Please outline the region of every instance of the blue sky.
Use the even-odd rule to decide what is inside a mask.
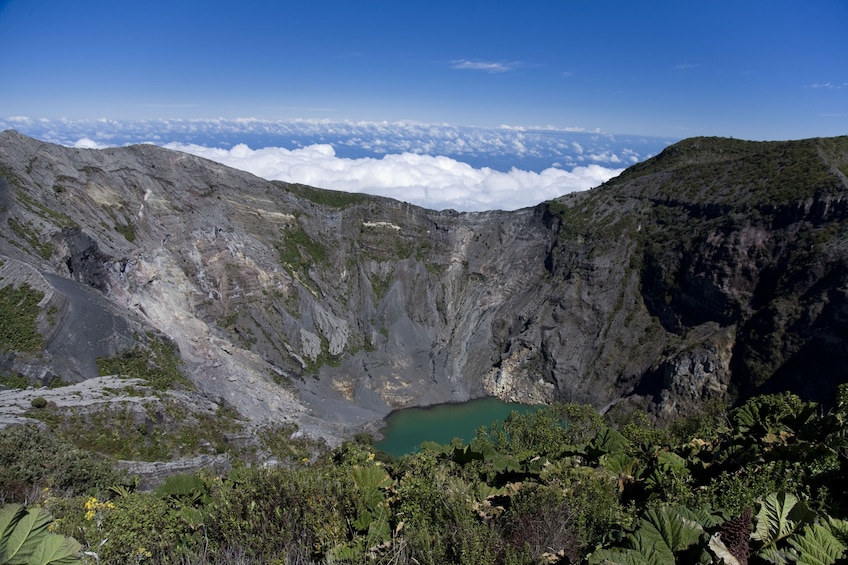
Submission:
[[[12,128],[41,139],[87,148],[148,141],[207,156],[264,176],[326,187],[383,194],[427,206],[467,210],[521,207],[566,191],[588,189],[679,139],[699,135],[730,136],[754,141],[848,135],[848,1],[844,0],[680,0],[410,1],[297,0],[280,2],[196,0],[125,2],[112,0],[0,0],[0,129]],[[421,162],[420,156],[447,157],[448,161]],[[368,180],[355,185],[339,171]]]
[[[571,0],[506,2],[305,0],[272,2],[170,1],[123,2],[96,0],[11,0],[0,3],[0,66],[5,84],[0,90],[0,116],[132,119],[145,118],[231,118],[413,121],[489,127],[503,125],[593,129],[609,133],[670,136],[721,135],[752,139],[781,139],[848,134],[848,4],[845,0],[691,1]]]

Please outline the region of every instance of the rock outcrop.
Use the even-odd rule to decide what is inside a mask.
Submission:
[[[53,325],[39,324],[46,343],[43,355],[5,353],[3,370],[41,379],[48,373],[73,382],[97,376],[93,360],[165,336],[179,347],[186,376],[202,391],[258,421],[292,421],[316,436],[339,437],[358,427],[371,426],[392,409],[493,395],[524,402],[576,401],[621,411],[645,408],[662,420],[690,411],[708,401],[788,388],[815,400],[827,400],[837,382],[848,380],[848,229],[848,138],[767,143],[702,138],[683,141],[599,188],[513,212],[461,213],[425,210],[402,202],[266,181],[203,159],[149,145],[101,150],[65,149],[8,132],[0,134],[0,251],[5,286],[35,280],[50,298]]]

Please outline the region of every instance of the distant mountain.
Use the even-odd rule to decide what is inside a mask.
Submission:
[[[148,145],[102,150],[72,149],[40,142],[9,130],[0,135],[0,303],[5,321],[0,331],[0,372],[39,381],[81,381],[106,370],[102,359],[146,353],[152,367],[162,361],[161,344],[177,346],[183,375],[206,395],[256,421],[293,421],[307,433],[333,439],[378,421],[392,409],[490,395],[527,402],[579,401],[625,414],[645,409],[661,420],[697,409],[710,399],[731,399],[787,388],[813,400],[830,400],[836,384],[848,379],[848,137],[765,143],[713,138],[685,139],[600,187],[514,212],[435,212],[387,199],[268,181],[193,156]]]

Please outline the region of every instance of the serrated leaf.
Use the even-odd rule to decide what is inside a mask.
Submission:
[[[587,453],[592,457],[596,458],[604,454],[623,452],[630,443],[620,432],[611,428],[606,428],[597,434],[587,447]]]
[[[640,520],[638,529],[634,535],[635,544],[631,546],[635,549],[643,549],[652,548],[673,560],[673,553],[684,549],[697,542],[704,531],[702,527],[694,521],[681,517],[672,507],[650,508]]]
[[[703,528],[711,528],[725,522],[722,517],[711,513],[709,505],[692,509],[683,505],[677,505],[672,508],[682,517],[694,521]]]
[[[662,535],[654,527],[644,527],[633,534],[633,536],[627,540],[631,548],[647,558],[651,562],[656,561],[660,563],[674,563],[674,554],[672,550],[662,538]]]
[[[675,472],[680,472],[686,470],[686,460],[682,457],[673,452],[667,451],[660,451],[657,456],[658,463],[660,466],[668,468]]]
[[[489,442],[476,438],[472,440],[468,446],[469,450],[480,454],[485,459],[489,459],[498,455],[498,454],[493,445]]]
[[[373,515],[369,512],[364,512],[359,515],[353,520],[352,525],[359,531],[363,532],[368,530],[373,520]]]
[[[498,455],[492,457],[489,459],[495,472],[500,473],[513,473],[520,472],[522,469],[520,462],[514,457],[507,455]]]
[[[734,414],[736,425],[743,433],[761,422],[761,417],[756,409],[756,405],[752,402],[748,402],[737,410]]]
[[[363,501],[367,507],[372,508],[384,500],[384,493],[381,491],[391,486],[393,481],[383,467],[373,466],[360,467],[356,466],[352,470],[353,479]]]
[[[775,546],[770,546],[758,552],[757,551],[757,556],[769,563],[777,565],[788,565],[790,562],[790,556],[786,551]]]
[[[763,543],[763,551],[777,542],[785,538],[814,519],[816,515],[807,508],[806,504],[798,500],[793,494],[782,492],[769,495],[763,502],[757,515],[755,529],[750,538]]]
[[[797,554],[796,562],[802,565],[831,565],[844,555],[846,548],[833,534],[828,526],[821,524],[812,524],[803,529],[802,533],[791,536],[788,541]]]
[[[611,472],[617,474],[624,474],[632,476],[638,476],[637,470],[641,463],[638,459],[622,452],[602,455],[599,460],[599,465]]]
[[[663,565],[676,562],[675,554],[682,551],[695,549],[700,555],[690,555],[680,558],[690,562],[709,562],[709,556],[702,548],[694,547],[705,533],[699,522],[702,518],[709,522],[713,521],[713,516],[706,511],[692,511],[683,507],[664,506],[647,510],[637,523],[637,530],[625,539],[626,548],[616,548],[597,551],[588,560],[593,564],[606,564],[619,563],[623,565]]]
[[[376,515],[369,525],[367,534],[370,546],[391,539],[391,528],[389,524],[385,510],[384,510]]]
[[[434,441],[428,440],[421,443],[420,446],[421,449],[426,452],[431,452],[437,455],[446,455],[451,453],[452,449],[449,445],[440,444]]]
[[[476,491],[478,500],[485,500],[491,497],[501,495],[505,492],[503,488],[497,488],[481,482],[476,485]]]
[[[605,550],[598,550],[589,557],[589,563],[592,565],[667,565],[668,561],[662,561],[661,558],[653,558],[650,556],[646,556],[636,550],[630,549],[609,549]]]
[[[843,543],[848,543],[848,520],[846,520],[829,517],[827,521],[833,535]]]
[[[472,461],[479,460],[487,460],[499,455],[492,446],[488,443],[475,438],[470,444],[460,448],[454,448],[452,457],[455,462],[461,465],[464,465]]]

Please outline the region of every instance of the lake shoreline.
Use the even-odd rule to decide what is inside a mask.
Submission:
[[[461,402],[452,402],[394,410],[384,418],[385,427],[380,430],[382,438],[374,443],[375,448],[397,457],[417,451],[422,442],[429,441],[448,445],[456,437],[467,443],[472,439],[480,427],[487,427],[496,421],[502,421],[514,411],[525,413],[546,406],[507,402],[491,395]]]

